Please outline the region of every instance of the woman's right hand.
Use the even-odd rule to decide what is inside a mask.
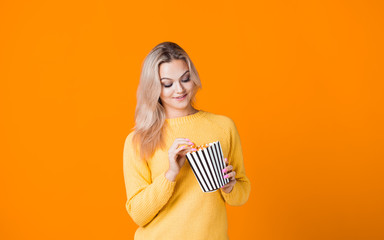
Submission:
[[[167,179],[171,181],[175,181],[176,177],[180,171],[186,160],[185,154],[192,150],[197,150],[191,147],[194,144],[188,139],[184,138],[176,138],[174,142],[170,148],[168,152],[169,162],[169,168],[165,175]],[[187,145],[185,146],[179,146],[181,145]]]

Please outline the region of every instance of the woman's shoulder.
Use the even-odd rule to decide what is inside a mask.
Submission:
[[[134,130],[130,131],[132,132],[129,132],[125,139],[125,145],[130,144],[131,145],[133,141],[132,139],[133,139],[134,134]]]
[[[222,126],[222,127],[228,129],[226,128],[231,128],[235,126],[235,124],[232,118],[227,115],[219,113],[207,112],[206,110],[206,117],[212,121],[215,124]]]
[[[126,137],[125,139],[124,146],[125,151],[134,151],[134,150],[138,151],[138,146],[134,144],[133,137],[135,133],[135,131],[131,131]]]

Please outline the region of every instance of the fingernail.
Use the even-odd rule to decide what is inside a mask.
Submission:
[[[186,138],[186,140],[191,141],[190,139]]]
[[[193,145],[193,143],[191,142],[188,143],[191,145]]]
[[[191,150],[195,151],[198,149],[194,148]]]
[[[227,169],[222,169],[222,173],[228,172],[227,171]]]
[[[224,178],[228,178],[228,174],[224,176]]]

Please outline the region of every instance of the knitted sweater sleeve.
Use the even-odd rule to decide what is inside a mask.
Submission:
[[[169,181],[165,176],[165,172],[157,176],[152,182],[150,169],[147,163],[138,157],[133,147],[131,134],[125,139],[123,158],[123,168],[127,199],[126,204],[126,210],[136,224],[141,227],[152,221],[157,214],[169,200],[173,193],[176,182]]]
[[[229,130],[230,140],[230,147],[229,154],[228,158],[229,164],[233,166],[233,170],[231,170],[236,172],[236,182],[231,192],[226,194],[221,188],[221,193],[226,202],[230,205],[235,206],[240,206],[246,203],[249,197],[251,188],[250,182],[247,176],[246,176],[243,158],[241,143],[239,134],[234,122],[231,118],[230,121],[230,126]]]

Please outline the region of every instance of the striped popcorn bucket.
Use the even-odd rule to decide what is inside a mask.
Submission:
[[[225,174],[221,172],[226,166],[223,155],[222,149],[219,141],[207,144],[210,146],[193,152],[186,153],[186,157],[200,186],[203,192],[213,192],[220,188],[229,182],[229,179],[224,177]]]

